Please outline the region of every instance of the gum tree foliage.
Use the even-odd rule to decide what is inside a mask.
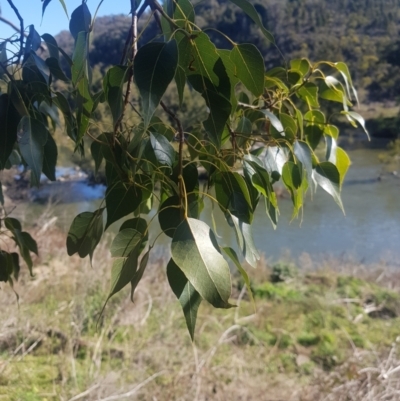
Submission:
[[[312,62],[307,59],[296,59],[266,71],[262,55],[253,44],[234,42],[226,37],[230,49],[219,49],[196,24],[195,10],[190,0],[167,0],[161,5],[155,0],[147,0],[140,5],[131,0],[132,23],[119,64],[111,66],[104,74],[102,88],[96,94],[90,90],[91,74],[88,52],[94,21],[85,1],[70,14],[70,30],[75,42],[72,60],[58,45],[55,39],[47,33],[41,37],[31,25],[25,38],[22,20],[20,37],[2,42],[0,57],[2,92],[0,96],[0,170],[23,163],[29,169],[32,185],[39,185],[41,173],[54,181],[57,158],[57,145],[53,135],[60,120],[78,153],[90,152],[97,170],[103,165],[106,179],[105,197],[99,209],[83,212],[73,219],[67,238],[67,253],[91,258],[103,234],[114,223],[123,221],[111,244],[112,265],[109,298],[129,285],[132,297],[146,269],[150,254],[161,233],[169,237],[171,257],[166,267],[169,284],[182,306],[188,329],[193,339],[198,307],[203,300],[218,308],[230,308],[235,304],[231,299],[231,273],[228,262],[238,269],[248,287],[250,282],[241,260],[255,267],[259,256],[253,240],[251,228],[256,208],[262,208],[273,227],[278,224],[279,206],[274,186],[280,180],[291,196],[294,218],[301,212],[306,191],[314,192],[318,186],[330,194],[342,209],[340,190],[350,163],[348,156],[337,144],[339,130],[334,124],[335,116],[326,116],[320,108],[320,99],[341,104],[343,114],[352,125],[364,124],[362,117],[349,109],[357,98],[347,66],[342,62]],[[188,130],[162,100],[165,92],[170,85],[176,87],[181,107],[185,87],[200,94],[207,106],[208,116],[200,125]],[[213,228],[201,220],[205,201],[213,205],[213,213],[222,213],[237,238],[237,250],[221,246]],[[30,252],[38,253],[36,243],[21,227],[18,221],[6,215],[2,220],[2,233],[11,236],[18,246],[22,257],[31,270]],[[10,282],[19,275],[19,256],[4,249],[0,254],[1,280]],[[106,103],[112,116],[113,129],[93,136],[94,114],[100,103]],[[137,47],[137,39],[143,34],[137,30],[138,19],[151,16],[158,24],[160,36]],[[275,45],[275,39],[263,25],[253,5],[246,0],[232,0],[253,22],[262,36]],[[67,82],[71,89],[68,98],[53,88],[55,79]],[[126,122],[125,113],[131,106],[140,118],[140,123],[132,126]],[[131,102],[131,91],[135,84],[141,97],[137,103]],[[62,58],[70,66],[67,75],[59,66]],[[199,179],[199,167],[207,173],[207,180]],[[165,119],[154,116],[157,109],[164,110]],[[85,149],[85,137],[91,140],[90,149]],[[43,2],[43,14],[49,3]],[[59,1],[67,12],[64,1]],[[18,52],[9,51],[17,46]]]

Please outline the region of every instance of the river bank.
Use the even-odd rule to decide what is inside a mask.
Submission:
[[[266,260],[261,261],[257,269],[248,268],[255,297],[255,308],[237,275],[233,282],[232,301],[239,307],[228,310],[213,310],[204,303],[200,306],[194,346],[190,341],[179,304],[169,289],[165,273],[165,256],[155,250],[132,305],[128,289],[110,300],[103,317],[99,321],[99,314],[108,292],[111,264],[106,237],[95,254],[92,268],[89,261],[67,256],[64,245],[65,235],[57,228],[56,221],[50,217],[40,219],[31,232],[39,242],[40,256],[35,261],[33,280],[24,271],[15,289],[19,295],[19,306],[12,290],[5,285],[0,293],[1,311],[0,324],[0,400],[47,401],[65,399],[105,400],[112,396],[119,399],[168,400],[278,400],[293,401],[397,400],[400,385],[397,354],[400,326],[400,272],[384,264],[366,265],[329,259],[315,263],[311,257],[270,265]]]

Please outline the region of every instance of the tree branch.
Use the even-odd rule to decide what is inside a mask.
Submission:
[[[7,0],[7,1],[15,13],[20,22],[20,51],[19,49],[17,64],[19,64],[21,57],[23,49],[24,36],[24,23],[22,18],[18,10],[14,4],[12,0]]]

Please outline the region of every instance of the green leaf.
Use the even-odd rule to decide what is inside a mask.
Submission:
[[[58,60],[53,57],[48,57],[45,62],[49,69],[52,75],[56,78],[61,80],[65,82],[69,82],[69,80],[62,69],[61,68]]]
[[[97,174],[100,167],[103,159],[102,148],[102,144],[97,141],[93,141],[90,148],[92,157],[95,163],[95,174]]]
[[[114,126],[120,118],[123,110],[123,86],[126,81],[127,83],[127,67],[123,66],[112,66],[107,72],[104,78],[103,83],[103,87],[106,100],[108,103],[111,110]]]
[[[259,50],[252,44],[242,44],[234,46],[231,52],[230,58],[233,62],[235,66],[235,74],[245,86],[248,90],[258,97],[264,92],[264,72],[265,74],[264,60]]]
[[[348,96],[351,100],[350,88],[348,87],[351,87],[352,91],[357,102],[358,103],[359,101],[357,92],[354,86],[353,85],[351,77],[349,70],[347,66],[344,62],[339,62],[335,63],[335,65],[338,70],[344,78],[348,94]]]
[[[178,299],[182,307],[186,322],[186,324],[192,340],[193,342],[198,309],[202,300],[200,295],[189,281],[181,270],[176,264],[171,258],[167,266],[167,275],[170,286],[172,290]]]
[[[134,275],[131,281],[131,301],[134,302],[133,295],[134,297],[134,291],[136,290],[137,286],[142,278],[148,263],[150,252],[152,248],[150,247],[146,253],[143,256],[140,263],[139,268]]]
[[[251,136],[252,132],[252,123],[248,118],[244,117],[242,117],[239,121],[237,126],[235,130],[236,138],[236,142],[239,147],[243,146],[246,142]]]
[[[301,99],[303,99],[309,106],[310,107],[319,107],[318,96],[318,86],[312,83],[308,82],[301,87],[297,90],[297,93]]]
[[[135,275],[137,271],[138,259],[138,252],[136,248],[130,253],[128,258],[119,258],[114,261],[112,266],[111,277],[111,289],[103,309],[110,298],[115,294],[123,289],[127,285],[131,282]]]
[[[195,20],[195,15],[193,6],[189,0],[168,0],[163,2],[163,7],[169,17],[174,20],[175,24],[179,27],[184,28],[192,25],[188,25],[188,21],[194,24]],[[162,31],[165,36],[165,41],[170,40],[172,34],[176,28],[165,18],[161,18]]]
[[[264,35],[271,43],[275,44],[275,40],[273,36],[264,26],[259,15],[254,7],[251,3],[246,0],[231,0],[229,1],[241,8],[255,23],[261,30]]]
[[[307,180],[309,185],[312,186],[313,181],[312,180],[312,151],[307,143],[303,141],[297,140],[299,141],[295,141],[293,149],[296,157],[298,161],[300,161],[307,175]]]
[[[281,122],[276,115],[271,112],[268,110],[261,110],[264,115],[269,119],[272,126],[280,135],[285,136],[285,133],[284,128]]]
[[[336,166],[330,162],[320,162],[317,166],[313,172],[313,177],[317,184],[322,187],[325,191],[331,195],[344,213],[344,210],[340,195],[340,174]]]
[[[18,141],[21,154],[32,171],[31,178],[32,184],[39,185],[43,165],[44,153],[44,147],[48,139],[48,133],[47,129],[40,121],[27,116],[24,116],[21,120],[18,126]]]
[[[72,13],[70,21],[69,26],[70,31],[75,40],[76,41],[80,32],[89,33],[91,26],[91,14],[85,2],[81,2],[83,3],[75,9]],[[65,10],[65,3],[64,5],[63,4]]]
[[[59,51],[57,42],[53,36],[47,33],[46,33],[41,36],[46,43],[47,48],[49,52],[49,56],[52,58],[56,58],[54,59],[59,60]],[[43,6],[44,8],[44,3]]]
[[[290,161],[288,161],[283,167],[282,173],[282,177],[283,181],[288,188],[293,189],[297,189],[301,187],[302,181],[301,172],[297,164],[294,163]]]
[[[251,225],[239,220],[236,216],[231,214],[227,216],[227,220],[229,225],[234,227],[237,243],[241,252],[243,256],[246,260],[252,267],[256,267],[259,259],[260,261],[260,256],[255,246],[251,229]]]
[[[78,91],[76,98],[76,111],[77,117],[76,121],[77,123],[78,133],[76,141],[77,145],[80,145],[83,138],[86,132],[89,127],[90,119],[92,114],[93,106],[93,101],[90,92],[89,87],[89,83],[86,77],[80,80],[77,87]]]
[[[38,249],[36,241],[35,241],[29,233],[25,232],[22,231],[20,234],[20,239],[23,246],[24,247],[25,247],[30,251],[38,255]]]
[[[84,78],[89,78],[88,50],[89,52],[89,32],[83,31],[78,34],[76,42],[72,59],[73,64],[71,68],[72,82],[75,87],[79,81]]]
[[[67,236],[67,250],[69,257],[76,253],[82,258],[86,257],[88,254],[92,260],[93,253],[100,240],[103,233],[103,215],[104,207],[94,212],[83,212],[76,216],[72,223]]]
[[[156,158],[159,164],[164,165],[170,166],[171,168],[175,160],[176,153],[174,149],[165,136],[158,133],[150,133],[150,142]]]
[[[227,263],[221,254],[214,234],[208,225],[201,221],[189,218],[182,221],[176,230],[172,241],[171,250],[172,258],[202,298],[206,300],[215,307],[220,308],[229,308],[230,305],[228,301],[231,293],[231,283],[229,267]]]
[[[298,130],[297,125],[294,119],[289,115],[284,113],[280,113],[279,118],[279,120],[283,128],[283,132],[279,132],[275,129],[274,125],[272,125],[271,130],[271,135],[276,138],[279,138],[281,135],[286,137],[289,140],[294,140]]]
[[[112,257],[127,257],[135,248],[139,248],[139,244],[140,244],[143,238],[141,233],[135,229],[131,228],[124,228],[117,234],[113,241],[111,245],[111,253]]]
[[[306,76],[309,73],[310,69],[310,63],[308,59],[303,58],[301,59],[294,59],[290,61],[291,70],[293,70],[297,71],[301,73],[302,77]]]
[[[7,161],[13,149],[15,143],[17,139],[17,133],[18,125],[20,121],[20,116],[16,109],[12,103],[9,95],[4,94],[0,96],[0,165],[0,170],[4,169]]]
[[[265,155],[265,165],[267,170],[272,177],[273,173],[276,172],[280,175],[282,175],[282,171],[284,164],[288,161],[288,157],[286,149],[281,147],[276,146],[274,147],[267,147]]]
[[[157,42],[149,43],[140,48],[135,58],[134,69],[134,73],[135,81],[141,94],[144,123],[145,128],[147,128],[154,113],[160,101],[172,79],[174,78],[178,63],[178,49],[175,39],[165,43],[161,43]]]
[[[160,226],[163,232],[168,236],[172,238],[174,235],[176,229],[182,220],[182,214],[178,195],[169,197],[160,205],[159,210],[158,218]]]
[[[341,187],[344,181],[344,179],[349,168],[351,164],[351,163],[350,159],[348,155],[342,148],[338,147],[337,146],[336,153],[336,160],[335,164],[339,172],[340,176],[340,187]]]
[[[304,129],[304,135],[305,133],[307,143],[309,144],[312,150],[315,150],[316,148],[319,144],[323,136],[323,131],[319,125],[307,125]]]
[[[342,114],[345,114],[347,118],[351,121],[357,121],[361,126],[367,135],[368,139],[369,141],[370,139],[370,137],[368,131],[367,132],[365,121],[363,117],[359,114],[355,112],[349,111],[342,111]]]
[[[49,132],[47,141],[44,147],[43,162],[43,169],[42,167],[43,172],[47,177],[50,181],[56,181],[56,166],[58,154],[57,146],[55,141]]]
[[[148,225],[146,220],[142,218],[138,217],[137,218],[129,219],[125,221],[124,221],[119,230],[121,233],[121,231],[129,228],[129,229],[133,229],[137,231],[141,234],[142,238],[141,244],[139,248],[139,253],[143,251],[143,250],[147,244],[148,238]]]
[[[333,139],[337,140],[339,135],[339,130],[336,126],[328,124],[327,123],[324,127],[324,134],[327,135],[331,136]]]
[[[223,252],[230,258],[235,265],[239,271],[245,283],[251,302],[255,305],[253,294],[249,277],[246,271],[241,265],[235,250],[229,247],[225,247],[221,249],[223,250]]]
[[[106,229],[114,222],[127,215],[135,211],[142,201],[142,191],[138,188],[134,186],[126,186],[121,182],[119,182],[114,185],[108,188],[106,192],[106,200],[107,218]]]
[[[223,212],[229,211],[243,221],[250,224],[253,218],[253,213],[249,191],[247,187],[246,182],[240,174],[231,172],[218,172],[215,178],[215,186],[216,198]]]

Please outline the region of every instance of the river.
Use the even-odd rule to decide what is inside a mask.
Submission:
[[[333,257],[339,260],[344,258],[369,263],[384,261],[392,265],[400,265],[400,179],[394,175],[386,174],[379,179],[383,168],[377,157],[382,150],[368,149],[347,150],[353,163],[343,185],[342,198],[346,214],[344,215],[331,197],[319,188],[312,201],[309,196],[304,207],[304,217],[291,221],[291,201],[289,196],[279,199],[281,213],[278,228],[274,230],[261,204],[257,211],[253,225],[253,232],[256,245],[268,260],[276,261],[289,251],[294,260],[304,253],[310,254],[314,260],[321,258]],[[63,198],[63,203],[54,203],[51,207],[53,214],[58,216],[58,224],[63,230],[67,231],[73,217],[80,212],[94,210],[99,204],[104,190],[100,187],[89,187],[80,181],[73,183],[57,183],[43,187],[39,193],[45,197],[52,193],[54,198]],[[19,204],[13,214],[25,219],[28,223],[36,220],[46,209],[46,205],[31,202]],[[234,236],[221,213],[215,213],[220,241],[228,245],[234,245]],[[207,203],[202,218],[211,225],[211,207]],[[159,246],[168,245],[168,238],[160,237]]]

